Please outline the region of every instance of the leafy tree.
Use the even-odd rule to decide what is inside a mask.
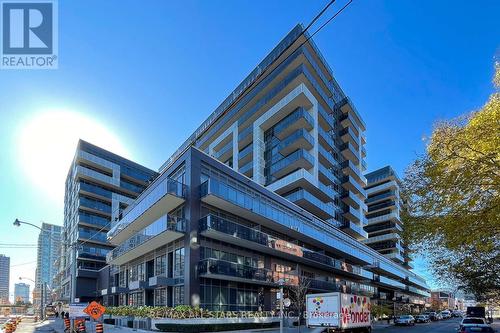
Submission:
[[[427,257],[437,276],[446,282],[451,280],[457,283],[459,288],[472,293],[480,300],[494,300],[500,298],[500,93],[497,91],[491,95],[486,104],[479,110],[452,120],[438,122],[428,140],[426,153],[418,158],[407,170],[403,184],[403,193],[407,200],[408,210],[402,214],[406,229],[404,237],[411,247]],[[500,66],[497,62],[493,81],[496,87],[500,89]]]
[[[394,310],[393,307],[386,304],[382,304],[372,303],[371,308],[371,315],[378,319],[379,318],[383,317],[384,315],[387,316],[393,313]]]

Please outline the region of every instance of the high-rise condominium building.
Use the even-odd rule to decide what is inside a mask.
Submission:
[[[16,283],[14,286],[14,302],[16,303],[20,302],[21,303],[29,303],[30,286],[29,284],[21,283]]]
[[[161,173],[125,211],[108,233],[109,241],[117,247],[108,253],[107,260],[111,266],[107,286],[101,282],[103,302],[109,305],[167,305],[190,304],[210,309],[231,310],[269,310],[275,307],[280,280],[291,286],[307,282],[311,292],[345,291],[419,306],[422,297],[430,295],[425,281],[411,271],[362,243],[367,238],[365,213],[366,179],[362,174],[365,169],[365,124],[353,104],[337,84],[331,70],[315,44],[298,24],[162,166]]]
[[[389,258],[401,264],[410,265],[409,253],[408,252],[402,238],[403,226],[401,219],[401,211],[405,205],[400,195],[400,189],[401,183],[396,173],[389,165],[365,175],[368,183],[365,189],[367,194],[367,198],[365,202],[368,208],[366,214],[367,224],[364,228],[368,235],[368,239],[364,240],[364,243]]]
[[[42,223],[41,230],[38,237],[37,250],[37,265],[35,279],[35,289],[33,302],[35,305],[39,304],[43,293],[44,295],[44,304],[51,303],[52,298],[50,290],[52,289],[52,278],[57,272],[55,265],[55,261],[59,258],[59,251],[61,244],[61,237],[62,227],[55,225],[46,223]]]
[[[9,291],[10,271],[10,257],[5,256],[4,254],[0,254],[0,304],[5,304],[9,303]]]
[[[115,154],[80,139],[77,147],[74,159],[68,173],[65,188],[64,222],[62,254],[58,263],[59,271],[55,278],[57,282],[57,298],[66,301],[77,298],[83,303],[101,295],[96,294],[98,271],[106,265],[105,259],[107,253],[115,247],[107,242],[106,234],[110,227],[112,222],[121,218],[121,213],[156,176],[156,172]]]

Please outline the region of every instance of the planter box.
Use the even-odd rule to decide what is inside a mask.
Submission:
[[[279,317],[256,317],[254,318],[204,318],[182,319],[151,319],[151,329],[169,332],[213,332],[231,330],[241,330],[248,329],[269,328],[279,326]]]

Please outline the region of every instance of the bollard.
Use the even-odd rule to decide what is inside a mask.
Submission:
[[[102,333],[104,332],[103,328],[103,324],[102,323],[98,323],[96,324],[95,333]]]
[[[86,333],[85,321],[83,320],[84,321],[80,321],[78,325],[78,330],[77,328],[78,333]]]

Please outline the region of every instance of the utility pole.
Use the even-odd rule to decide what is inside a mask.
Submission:
[[[283,285],[284,287],[284,279],[279,279],[278,283],[280,288],[280,333],[283,333],[283,306],[284,290]]]

